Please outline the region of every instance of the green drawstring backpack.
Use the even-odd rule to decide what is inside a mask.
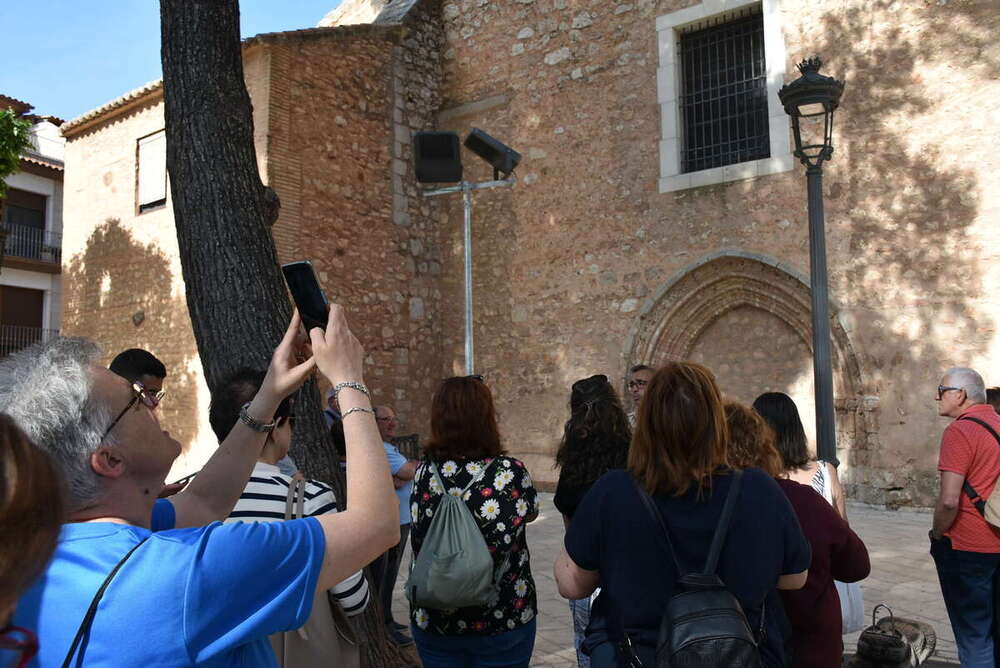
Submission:
[[[412,562],[405,592],[411,604],[421,607],[442,610],[466,607],[495,605],[498,595],[495,573],[503,573],[505,568],[494,569],[493,559],[478,523],[463,499],[465,493],[484,477],[494,462],[490,462],[456,497],[444,491],[418,555]],[[435,463],[429,462],[431,474],[437,478],[442,490],[446,488]]]

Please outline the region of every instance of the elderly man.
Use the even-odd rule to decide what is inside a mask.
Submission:
[[[962,667],[1000,666],[1000,530],[987,523],[973,502],[973,497],[989,498],[1000,471],[1000,417],[987,402],[984,381],[978,373],[968,368],[952,368],[944,374],[936,394],[939,415],[955,419],[945,428],[941,441],[938,469],[941,473],[940,490],[930,534],[932,555],[935,561],[943,596],[952,626]]]
[[[0,411],[7,412],[58,464],[69,491],[69,514],[54,557],[43,576],[19,602],[13,624],[35,630],[43,641],[34,666],[86,665],[91,666],[276,666],[267,634],[299,627],[308,618],[315,593],[334,586],[398,541],[398,517],[389,473],[362,376],[363,349],[348,329],[341,307],[332,306],[327,329],[311,331],[313,357],[297,363],[299,319],[296,314],[275,353],[259,392],[240,410],[240,419],[192,484],[171,499],[155,499],[181,446],[161,428],[141,388],[95,364],[100,352],[87,340],[59,338],[16,354],[0,364]],[[285,522],[220,524],[232,509],[274,424],[274,414],[281,400],[300,386],[316,365],[341,392],[349,467],[346,484],[351,505],[345,512]]]
[[[380,600],[384,610],[384,619],[390,638],[401,646],[412,644],[413,640],[402,632],[407,627],[393,620],[391,607],[393,591],[398,575],[401,558],[407,542],[411,525],[410,508],[410,496],[418,462],[407,459],[392,442],[396,435],[399,424],[395,411],[390,406],[380,405],[375,408],[378,427],[396,491],[400,516],[400,540],[398,544],[383,554],[373,566],[373,573],[377,573],[379,578],[378,584]]]

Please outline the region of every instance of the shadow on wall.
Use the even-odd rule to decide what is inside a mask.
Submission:
[[[980,244],[968,232],[977,219],[979,186],[974,170],[955,166],[951,158],[964,153],[962,132],[951,136],[947,147],[934,145],[910,134],[932,126],[932,114],[947,103],[926,81],[926,73],[942,66],[965,70],[986,81],[1000,63],[975,62],[968,56],[984,53],[994,39],[987,27],[994,22],[988,3],[913,9],[913,22],[925,21],[918,31],[907,32],[904,19],[873,27],[873,17],[893,17],[899,3],[878,0],[824,16],[813,48],[831,61],[829,70],[848,82],[836,148],[851,159],[825,182],[829,227],[849,228],[849,247],[835,251],[847,264],[834,274],[834,294],[851,295],[850,303],[869,303],[872,312],[856,312],[852,338],[866,354],[863,364],[869,392],[881,398],[880,422],[866,449],[849,451],[850,465],[863,474],[853,482],[874,495],[866,500],[892,505],[933,502],[937,489],[936,454],[940,429],[926,429],[936,414],[932,393],[942,369],[957,364],[968,364],[988,347],[996,324],[974,305],[983,292]],[[970,138],[970,148],[986,138]],[[865,50],[855,46],[866,42],[873,46]]]
[[[64,288],[63,332],[68,335],[86,337],[96,342],[105,351],[105,365],[121,350],[136,347],[148,350],[164,362],[168,372],[164,387],[168,394],[158,410],[160,422],[182,445],[186,453],[197,435],[197,380],[190,367],[195,358],[196,346],[184,296],[172,294],[173,277],[168,257],[154,244],[142,245],[115,219],[109,219],[96,228],[87,240],[85,249],[70,259],[63,274]]]

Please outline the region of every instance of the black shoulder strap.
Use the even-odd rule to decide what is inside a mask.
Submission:
[[[963,491],[969,497],[972,504],[981,515],[985,515],[985,510],[986,502],[966,479],[963,483]],[[959,420],[966,420],[975,422],[979,424],[989,431],[1000,446],[1000,435],[986,422],[977,418],[969,416],[959,418]]]
[[[732,478],[720,519],[714,534],[709,554],[703,571],[706,575],[715,573],[718,561],[728,530],[741,485],[743,470],[733,470]]]
[[[687,573],[687,572],[682,566],[675,552],[665,523],[660,512],[657,508],[653,499],[647,491],[635,477],[630,476],[634,486],[640,498],[649,514],[653,517],[655,522],[660,526],[662,535],[673,560],[679,577]]]
[[[77,650],[83,638],[89,631],[94,619],[100,601],[113,578],[134,552],[145,542],[146,538],[144,538],[126,553],[108,575],[95,595],[85,616],[79,628],[62,665],[62,668],[69,668],[71,661]]]

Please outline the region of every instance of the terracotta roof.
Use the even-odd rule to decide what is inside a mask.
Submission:
[[[30,152],[26,152],[21,155],[21,161],[27,162],[41,166],[46,167],[60,171],[64,170],[64,161]]]
[[[162,80],[157,80],[146,84],[78,117],[62,124],[61,129],[64,136],[65,136],[112,111],[122,108],[160,91],[162,87]]]
[[[25,114],[35,108],[23,100],[18,100],[17,98],[6,95],[0,94],[0,109],[5,109],[9,108],[13,109],[15,114]]]
[[[258,43],[299,39],[314,39],[328,37],[342,38],[372,36],[383,36],[396,37],[399,32],[398,26],[378,26],[370,24],[358,24],[354,25],[343,25],[302,29],[279,32],[258,34],[243,41],[244,47]]]
[[[36,123],[44,121],[50,122],[58,127],[65,123],[65,120],[55,116],[45,115],[30,114],[25,116],[29,121]]]

